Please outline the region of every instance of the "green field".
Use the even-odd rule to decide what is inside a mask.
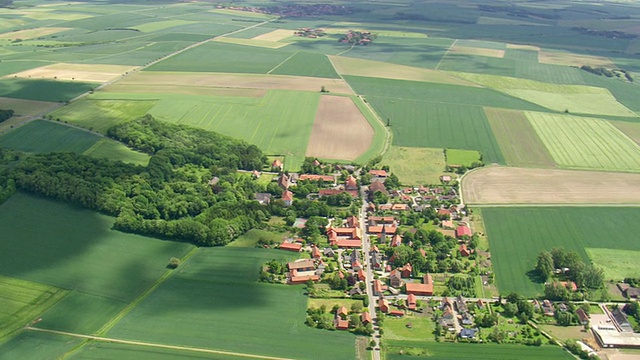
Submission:
[[[107,158],[146,166],[149,160],[149,155],[137,152],[116,141],[85,131],[53,122],[40,120],[36,120],[18,128],[0,137],[0,146],[21,151],[38,153],[57,152],[73,152],[99,158]]]
[[[388,165],[391,172],[398,176],[401,183],[406,185],[435,184],[440,183],[439,177],[442,175],[445,169],[445,161],[443,149],[391,146],[388,151],[383,157],[380,165]]]
[[[640,145],[636,144],[623,133],[608,122],[600,119],[554,114],[527,112],[525,114],[554,159],[559,166],[567,168],[640,172]]]
[[[610,207],[503,207],[499,208],[486,208],[482,210],[488,236],[497,285],[501,294],[516,292],[526,296],[534,296],[542,293],[543,285],[533,281],[528,275],[534,268],[537,255],[541,250],[549,250],[554,247],[561,246],[569,250],[577,251],[585,261],[589,260],[586,248],[610,249],[623,254],[629,251],[640,251],[640,244],[630,235],[640,231],[640,224],[637,220],[640,215],[640,208]]]
[[[3,360],[46,359],[55,359],[63,356],[64,354],[80,344],[83,340],[53,334],[27,331],[19,334],[4,343],[0,343],[0,350]]]
[[[257,243],[261,239],[271,240],[277,243],[281,243],[285,234],[278,233],[257,229],[252,229],[239,237],[226,246],[231,247],[256,247]]]
[[[468,359],[483,360],[508,360],[512,359],[533,360],[543,360],[547,359],[552,360],[569,360],[574,358],[570,354],[562,350],[560,347],[547,345],[539,347],[532,347],[521,345],[499,344],[466,344],[444,343],[429,343],[413,341],[395,341],[391,340],[386,342],[387,348],[386,355],[386,359],[391,360],[398,360],[406,358],[408,356],[399,354],[400,349],[411,349],[425,353],[421,356],[410,356],[410,358],[415,358],[437,360],[464,360]]]
[[[446,161],[448,165],[457,165],[470,167],[473,163],[482,162],[481,155],[478,151],[472,150],[446,149]]]
[[[286,52],[264,48],[223,43],[219,42],[210,42],[189,50],[149,67],[147,70],[152,71],[185,71],[208,72],[243,73],[260,73],[265,74],[292,55]]]
[[[484,110],[500,148],[504,156],[506,164],[513,166],[531,167],[544,168],[555,167],[555,163],[549,152],[538,136],[536,132],[527,118],[522,111],[490,108],[485,108]]]
[[[636,278],[640,277],[640,269],[638,266],[638,259],[640,259],[640,251],[635,251],[631,250],[621,251],[615,249],[597,248],[585,248],[589,257],[594,264],[604,270],[605,276],[608,279],[613,279],[617,281],[621,281],[625,278]]]
[[[339,78],[339,77],[326,55],[314,53],[301,52],[297,52],[283,63],[279,65],[270,72],[272,74],[286,75],[303,76],[326,78]]]
[[[96,84],[79,82],[79,81],[72,82],[53,80],[39,80],[7,78],[0,80],[0,96],[32,100],[60,102],[70,100],[81,94],[91,90],[96,86]]]
[[[113,218],[52,201],[21,193],[17,193],[0,206],[0,232],[5,240],[0,243],[0,274],[102,297],[118,301],[130,301],[152,285],[166,270],[169,257],[182,257],[192,246],[187,244],[162,241],[112,230]]]
[[[197,254],[181,265],[178,271],[144,300],[115,326],[106,336],[121,338],[135,338],[139,340],[169,344],[177,344],[246,353],[294,358],[342,359],[353,358],[355,337],[351,334],[313,329],[304,324],[307,297],[303,295],[302,287],[257,283],[258,271],[264,261],[293,255],[274,250],[239,248],[200,248]],[[314,341],[304,341],[313,337]]]
[[[436,325],[433,319],[428,316],[417,316],[407,316],[400,318],[389,317],[384,320],[384,341],[393,340],[426,341],[433,342],[435,341],[435,331]]]
[[[174,350],[151,347],[109,343],[99,342],[93,342],[83,347],[80,351],[73,355],[72,359],[77,360],[110,360],[114,359],[141,360],[156,360],[160,359],[165,360],[240,360],[255,359],[236,355],[231,355],[209,354],[200,352],[179,350]]]
[[[151,99],[146,101],[138,100],[120,100],[98,99],[92,96],[89,96],[58,109],[49,115],[54,119],[58,119],[105,134],[110,127],[122,121],[131,120],[141,117],[146,114],[148,110],[152,108],[157,100]]]

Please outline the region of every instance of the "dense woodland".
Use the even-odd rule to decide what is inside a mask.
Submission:
[[[4,122],[4,121],[9,119],[14,115],[14,111],[9,109],[0,109],[0,123]]]
[[[108,135],[152,156],[147,167],[69,153],[40,154],[27,157],[5,173],[7,191],[12,180],[19,189],[116,216],[115,227],[119,230],[192,242],[199,245],[223,245],[269,218],[269,211],[252,200],[256,191],[263,190],[245,174],[237,173],[237,169],[253,170],[262,168],[266,160],[261,151],[253,145],[214,133],[176,125],[161,123],[148,116],[117,125],[108,131]],[[209,182],[214,177],[218,178],[215,184]]]

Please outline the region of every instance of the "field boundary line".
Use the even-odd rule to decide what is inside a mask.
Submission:
[[[174,273],[174,269],[170,269],[165,272],[152,286],[140,295],[129,304],[115,316],[99,329],[95,334],[100,335],[104,335],[112,328],[125,316],[154,291],[163,283]],[[197,252],[198,248],[196,247],[181,259],[181,263],[186,262],[190,258]]]
[[[438,70],[439,68],[439,67],[450,51],[453,46],[457,43],[458,39],[454,40],[454,41],[443,55],[442,57],[434,69],[434,70]]]
[[[129,340],[111,338],[73,333],[47,329],[35,328],[29,326],[24,328],[28,330],[47,333],[78,338],[87,340],[91,340],[112,343],[131,345],[151,347],[175,350],[188,351],[206,353],[226,355],[251,358],[271,360],[292,360],[287,358],[276,357],[234,352],[229,351],[201,348],[186,346],[169,345],[163,344]]]
[[[269,74],[270,74],[275,70],[286,62],[294,56],[299,53],[299,51],[294,53],[288,57],[280,63],[278,64],[273,68],[266,73]]]

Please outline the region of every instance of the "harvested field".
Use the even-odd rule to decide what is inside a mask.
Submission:
[[[31,78],[38,78],[82,81],[91,82],[105,82],[114,79],[135,68],[131,66],[117,65],[75,64],[65,63],[60,63],[49,65],[32,69],[9,75],[6,77]]]
[[[272,41],[261,40],[249,39],[238,38],[224,37],[219,37],[213,40],[222,43],[227,43],[241,45],[261,47],[266,48],[273,49],[277,49],[289,45],[289,43],[285,43]]]
[[[595,67],[615,67],[614,63],[609,58],[598,56],[576,54],[565,52],[550,51],[546,50],[541,50],[539,53],[539,57],[538,61],[541,63],[569,66],[578,66],[587,65]]]
[[[593,172],[552,169],[533,169],[493,166],[472,171],[463,177],[462,186],[465,203],[479,205],[488,204],[640,204],[640,174]]]
[[[605,120],[593,118],[534,112],[526,112],[525,114],[554,159],[557,164],[562,167],[577,169],[590,169],[635,172],[640,172],[640,146],[615,127]]]
[[[614,121],[609,122],[612,124],[635,142],[640,145],[640,123],[634,122]]]
[[[429,82],[447,84],[478,87],[473,83],[436,70],[415,67],[362,59],[337,56],[328,56],[338,72],[343,75],[350,75],[367,77]]]
[[[55,27],[46,28],[48,27],[43,27],[41,28],[29,29],[16,31],[0,34],[0,39],[7,39],[11,40],[22,39],[22,40],[36,38],[49,35],[68,30],[70,30],[69,28]]]
[[[513,166],[534,167],[551,168],[555,167],[555,163],[549,152],[540,139],[532,126],[522,111],[492,108],[485,108],[484,110],[497,141],[503,154],[507,164]]]
[[[340,160],[355,160],[371,146],[374,134],[374,130],[350,97],[346,97],[325,95],[321,97],[308,146],[306,152],[306,156]]]
[[[380,165],[388,165],[391,171],[398,176],[399,181],[404,185],[435,184],[440,183],[439,176],[444,174],[445,166],[444,149],[436,148],[406,147],[395,146],[391,146],[389,150],[383,157]]]
[[[268,33],[256,36],[251,39],[256,40],[273,42],[277,42],[279,41],[287,38],[293,36],[293,31],[289,29],[277,29]]]
[[[471,55],[491,57],[498,58],[503,58],[505,54],[505,50],[491,49],[486,48],[470,47],[452,45],[449,50],[450,53],[458,54]]]
[[[322,84],[333,93],[340,93],[351,94],[352,92],[349,86],[341,79],[333,79],[306,77],[301,77],[282,75],[263,75],[241,74],[194,72],[141,72],[127,77],[118,83],[118,85],[139,85],[151,87],[156,86],[193,86],[217,88],[230,88],[289,90],[309,91],[318,92]]]
[[[506,45],[507,49],[525,50],[540,51],[540,47],[532,45],[511,44],[510,44],[508,44]]]

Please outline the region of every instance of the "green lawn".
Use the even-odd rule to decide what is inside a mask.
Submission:
[[[424,341],[433,342],[435,339],[435,322],[428,316],[417,316],[405,316],[401,318],[388,317],[384,321],[384,337],[385,341],[390,340],[399,340]]]
[[[272,74],[286,75],[303,76],[326,78],[339,78],[339,77],[326,55],[314,53],[300,52],[297,53],[271,71]]]
[[[303,287],[257,283],[258,272],[262,263],[271,259],[294,255],[274,250],[228,248],[200,248],[197,254],[184,263],[173,275],[118,323],[106,336],[121,338],[133,338],[146,341],[193,346],[263,355],[311,359],[345,359],[354,357],[354,336],[350,334],[312,329],[304,324],[307,299],[303,294]]]
[[[280,233],[276,233],[268,231],[257,229],[252,229],[239,237],[226,246],[231,247],[255,247],[260,239],[272,240],[277,243],[281,243],[285,234]]]
[[[434,360],[464,360],[468,359],[481,360],[509,360],[513,359],[532,360],[552,360],[559,359],[569,360],[573,358],[570,354],[562,350],[560,347],[548,345],[537,347],[520,345],[500,344],[466,344],[444,343],[429,343],[413,341],[395,341],[391,340],[385,342],[387,346],[386,355],[386,359],[390,360],[403,359],[408,356],[399,354],[399,352],[404,349],[405,353],[411,350],[421,354],[410,358],[420,358]]]
[[[287,59],[292,54],[287,52],[270,49],[217,42],[210,42],[194,48],[149,67],[147,71],[189,71],[212,72],[239,73],[260,73],[264,74]]]
[[[640,251],[631,251],[633,250],[620,251],[616,249],[596,248],[585,248],[589,257],[595,265],[603,269],[606,278],[621,281],[625,278],[636,278],[640,277],[640,268],[638,265],[638,259],[640,259]]]
[[[167,271],[168,258],[181,257],[193,246],[187,244],[163,241],[112,230],[113,218],[53,201],[21,193],[17,193],[0,206],[0,232],[5,240],[0,243],[0,274],[71,290],[77,290],[91,295],[104,297],[118,301],[131,301],[150,286]]]
[[[391,146],[389,150],[384,156],[381,165],[388,165],[391,172],[397,175],[401,183],[406,185],[435,184],[440,183],[439,177],[442,175],[445,169],[445,161],[443,149]]]
[[[481,162],[481,155],[478,151],[472,150],[448,149],[446,149],[446,158],[447,164],[452,165],[470,166],[474,163]]]
[[[610,249],[623,256],[628,250],[640,251],[640,244],[628,235],[640,231],[640,224],[637,220],[640,216],[640,208],[610,207],[502,207],[498,208],[486,208],[482,210],[486,227],[497,284],[501,294],[516,292],[526,296],[534,296],[542,293],[543,285],[529,276],[534,268],[537,255],[540,251],[559,246],[578,252],[586,262],[590,260],[586,248]]]
[[[627,136],[607,121],[599,119],[555,114],[527,112],[526,115],[535,130],[555,161],[559,166],[568,168],[640,172],[640,146],[634,142]]]

